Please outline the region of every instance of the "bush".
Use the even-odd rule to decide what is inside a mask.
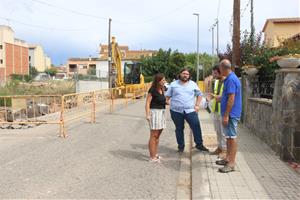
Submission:
[[[57,71],[57,69],[52,67],[53,68],[46,69],[45,72],[46,73],[50,75],[52,77],[56,75]]]
[[[30,67],[29,75],[30,75],[33,80],[38,74],[38,72],[37,69],[35,67]]]
[[[11,79],[14,81],[21,81],[30,82],[32,79],[33,78],[29,75],[15,74],[11,74]]]
[[[269,48],[264,45],[261,40],[261,33],[255,35],[253,39],[251,39],[250,34],[245,30],[241,38],[240,51],[241,52],[240,63],[243,65],[248,65],[261,66],[258,74],[260,79],[269,78],[274,80],[276,76],[275,72],[279,67],[276,62],[270,62],[269,59],[275,56],[280,56],[290,54],[300,53],[300,41],[296,41],[288,40],[283,43],[282,46],[275,48]],[[232,54],[232,48],[228,43],[226,52],[218,57],[222,58],[226,58],[231,60]]]
[[[90,68],[87,70],[87,74],[90,75],[96,75],[96,69],[94,68]]]

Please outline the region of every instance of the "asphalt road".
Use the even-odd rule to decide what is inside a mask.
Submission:
[[[161,135],[160,150],[163,160],[161,164],[148,163],[148,150],[147,145],[149,134],[148,126],[144,116],[144,101],[139,101],[127,108],[121,109],[112,114],[101,113],[97,115],[97,122],[92,124],[80,121],[69,126],[69,137],[65,139],[57,137],[57,125],[45,125],[25,130],[12,130],[8,131],[0,130],[0,198],[71,198],[130,199],[176,199],[176,191],[180,166],[180,159],[176,151],[176,144],[173,124],[168,117],[168,127]]]

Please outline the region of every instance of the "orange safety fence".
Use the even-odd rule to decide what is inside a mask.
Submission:
[[[151,84],[145,84],[143,85],[131,85],[119,88],[105,89],[84,93],[78,93],[62,95],[31,95],[9,96],[0,96],[0,126],[6,124],[12,125],[13,124],[59,124],[60,129],[59,136],[63,137],[67,137],[67,132],[66,123],[82,119],[89,119],[89,122],[95,123],[96,119],[96,113],[108,109],[111,114],[119,107],[126,107],[129,103],[134,101],[139,98],[145,97],[146,94]]]

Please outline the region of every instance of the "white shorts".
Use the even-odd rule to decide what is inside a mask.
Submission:
[[[156,130],[165,129],[166,127],[166,126],[165,109],[150,109],[151,116],[150,121],[150,129],[152,130]]]

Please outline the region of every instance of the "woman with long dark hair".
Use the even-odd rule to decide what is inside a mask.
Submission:
[[[166,128],[165,109],[166,103],[166,99],[164,93],[165,76],[159,73],[154,76],[154,79],[151,88],[149,89],[148,94],[146,100],[146,104],[145,108],[146,112],[146,119],[148,120],[150,127],[150,137],[148,145],[149,149],[150,157],[150,162],[160,162],[161,157],[158,154],[158,150],[159,138],[162,132],[162,130]]]

